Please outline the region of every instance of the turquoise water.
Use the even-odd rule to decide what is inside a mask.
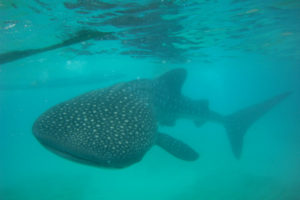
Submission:
[[[300,182],[300,108],[299,104],[300,74],[300,2],[295,0],[240,1],[236,0],[204,1],[196,0],[152,1],[125,1],[67,0],[63,1],[33,0],[16,0],[0,1],[0,60],[8,57],[6,53],[20,51],[27,52],[31,49],[42,49],[62,42],[74,37],[82,30],[94,30],[108,35],[83,40],[73,44],[30,55],[20,58],[14,53],[11,60],[0,64],[0,199],[7,200],[29,199],[33,200],[46,199],[91,199],[114,200],[118,199],[197,200],[254,200],[258,199],[287,200],[300,200],[299,186]],[[41,113],[56,104],[93,89],[102,88],[119,82],[140,78],[154,78],[169,70],[179,67],[185,68],[189,73],[183,88],[183,94],[194,99],[208,99],[211,109],[223,114],[228,114],[252,104],[257,103],[283,92],[290,91],[294,93],[264,116],[251,127],[245,137],[242,158],[237,161],[232,154],[225,130],[221,125],[209,122],[197,128],[191,120],[178,120],[175,127],[159,127],[160,130],[186,142],[200,154],[200,158],[193,162],[186,162],[173,157],[155,145],[144,157],[143,160],[127,168],[115,170],[93,167],[72,162],[53,154],[40,145],[31,132],[32,124]]]

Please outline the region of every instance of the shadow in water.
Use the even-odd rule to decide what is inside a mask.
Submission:
[[[19,51],[18,50],[0,54],[0,64],[3,64],[11,62],[27,57],[41,53],[57,49],[75,44],[85,41],[93,39],[99,39],[97,40],[111,38],[112,34],[111,32],[101,32],[93,30],[80,30],[72,37],[57,44],[41,48],[34,49],[30,49]]]

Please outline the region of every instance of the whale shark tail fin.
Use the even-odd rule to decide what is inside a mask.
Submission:
[[[262,116],[279,103],[291,94],[293,92],[288,92],[281,94],[274,97],[265,101],[245,108],[225,117],[224,120],[224,125],[227,132],[234,156],[238,159],[240,159],[242,151],[243,144],[243,140],[244,136],[251,125],[255,122]]]

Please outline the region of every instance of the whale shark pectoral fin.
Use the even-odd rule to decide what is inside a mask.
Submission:
[[[160,133],[158,133],[157,142],[155,143],[169,153],[178,158],[187,161],[193,161],[197,160],[199,156],[197,152],[192,149],[191,147],[184,143],[166,134]]]
[[[230,115],[225,117],[223,121],[228,135],[234,156],[238,159],[240,158],[242,151],[243,144],[243,140],[244,136],[251,125],[255,122],[262,116],[287,97],[293,92],[287,92],[282,94],[281,94],[263,102],[247,107],[234,113]]]

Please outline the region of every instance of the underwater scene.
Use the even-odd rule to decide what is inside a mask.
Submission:
[[[300,1],[294,0],[121,0],[0,0],[0,200],[95,200],[252,200],[300,200]]]

